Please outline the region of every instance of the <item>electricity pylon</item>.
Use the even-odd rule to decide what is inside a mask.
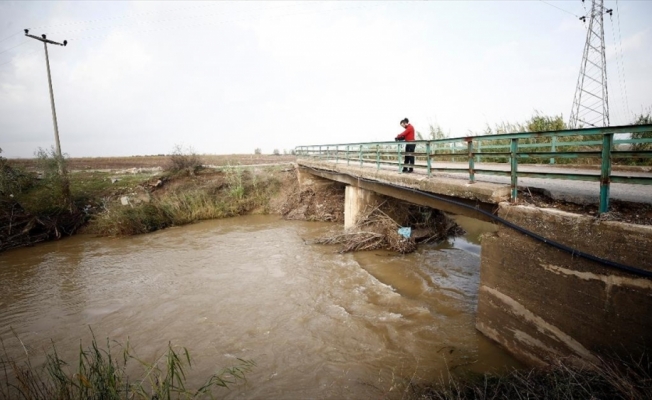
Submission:
[[[585,46],[569,122],[569,128],[590,127],[601,127],[609,125],[609,113],[606,64],[603,19],[604,14],[612,14],[612,9],[607,9],[603,6],[604,0],[592,0],[591,10],[589,14],[579,18],[584,22],[588,21],[588,27]]]

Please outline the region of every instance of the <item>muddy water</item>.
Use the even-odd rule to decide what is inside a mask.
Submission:
[[[141,358],[152,361],[162,354],[170,340],[173,345],[186,346],[194,359],[191,382],[197,384],[218,368],[238,364],[237,358],[252,359],[258,365],[247,375],[248,381],[220,394],[230,398],[335,398],[400,397],[405,382],[430,382],[451,371],[491,371],[517,364],[507,354],[473,329],[479,279],[479,256],[478,235],[492,226],[462,218],[458,221],[469,231],[467,237],[433,246],[422,246],[416,253],[404,256],[380,251],[343,255],[335,253],[335,247],[310,245],[305,242],[333,228],[331,224],[282,221],[270,216],[249,216],[201,223],[125,239],[78,237],[0,254],[0,335],[12,356],[24,352],[10,330],[11,326],[35,358],[53,340],[61,356],[74,363],[80,340],[87,346],[91,327],[97,337],[130,342]]]

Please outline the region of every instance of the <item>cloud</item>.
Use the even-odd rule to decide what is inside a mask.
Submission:
[[[357,142],[392,139],[401,129],[397,122],[407,116],[422,133],[433,119],[455,136],[481,130],[488,123],[525,120],[535,109],[554,115],[570,109],[584,38],[581,28],[559,17],[560,11],[536,3],[372,2],[226,2],[208,3],[166,2],[48,3],[43,9],[27,2],[12,6],[12,20],[43,13],[38,22],[56,25],[57,37],[70,39],[69,47],[51,49],[51,64],[63,149],[74,156],[123,155],[169,153],[176,142],[188,145],[203,153],[248,153],[259,147],[268,153],[275,149],[289,149],[300,144]],[[8,156],[30,156],[36,146],[47,147],[52,143],[52,124],[43,55],[38,43],[18,47],[9,64],[0,67],[0,145]],[[639,36],[624,30],[631,65],[649,66],[649,57],[642,51],[647,45],[646,24],[623,16],[623,27],[639,30]],[[637,71],[629,72],[631,99],[645,98],[649,80]],[[541,19],[523,18],[523,12]]]

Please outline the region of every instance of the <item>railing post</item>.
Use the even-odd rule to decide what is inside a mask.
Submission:
[[[339,161],[339,145],[337,145],[335,146],[336,160],[336,165]]]
[[[360,165],[361,169],[363,165],[362,150],[362,147],[364,146],[360,145],[359,146],[359,157]]]
[[[322,147],[320,144],[319,148],[318,157],[317,157],[320,161],[322,157],[321,152]]]
[[[608,133],[603,135],[602,156],[600,186],[600,200],[598,213],[601,214],[609,210],[610,175],[611,173],[611,151],[613,143],[613,133]]]
[[[398,170],[400,174],[402,172],[401,155],[401,146],[400,142],[397,142],[397,154]]]
[[[346,147],[346,152],[347,166],[350,165],[349,147],[349,146],[348,144]]]
[[[551,142],[551,152],[556,152],[556,148],[557,136],[553,136]],[[555,164],[555,158],[553,157],[551,157],[549,161],[550,164]]]
[[[518,139],[514,138],[515,139],[511,139],[510,150],[511,187],[511,201],[515,202],[517,198],[517,187],[518,181],[517,172],[518,164],[517,159],[518,143]]]
[[[469,159],[469,180],[470,184],[475,182],[474,171],[474,166],[473,145],[473,141],[474,140],[470,139],[467,142],[468,153]]]
[[[380,155],[379,148],[380,150],[380,145],[376,145],[376,157],[377,171],[379,171],[380,165]]]
[[[478,141],[477,144],[477,152],[480,153],[481,153],[481,147],[482,141]],[[480,162],[481,162],[481,157],[479,154],[477,157],[477,161]]]
[[[427,162],[427,174],[429,178],[431,175],[431,161],[430,157],[431,147],[431,143],[430,141],[426,143]]]

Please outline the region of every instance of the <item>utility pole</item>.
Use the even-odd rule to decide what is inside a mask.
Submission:
[[[591,10],[588,16],[583,16],[578,19],[584,22],[588,19],[588,28],[581,66],[569,122],[569,128],[590,127],[601,127],[609,125],[609,114],[606,65],[603,18],[604,14],[612,14],[613,10],[604,8],[604,0],[592,0]]]
[[[47,44],[63,46],[67,46],[67,39],[60,43],[47,39],[44,33],[40,37],[29,34],[29,29],[24,29],[25,35],[26,36],[37,40],[43,42],[45,51],[46,62],[52,113],[55,137],[56,150],[57,154],[57,162],[59,171],[62,181],[62,193],[68,205],[72,208],[70,193],[69,183],[61,149],[55,105],[53,92],[53,88],[50,69]]]

